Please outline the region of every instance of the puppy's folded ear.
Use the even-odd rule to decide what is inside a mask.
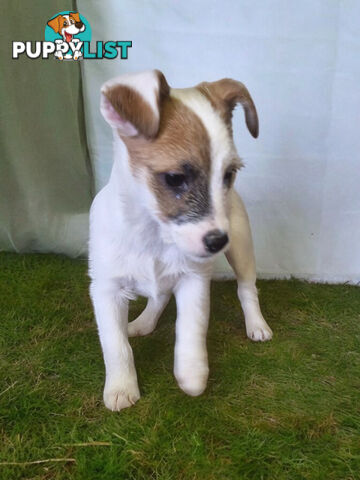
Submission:
[[[79,23],[81,21],[80,16],[81,15],[77,12],[70,12],[69,15],[71,17],[75,20],[75,22]]]
[[[227,78],[213,82],[204,82],[198,85],[198,89],[210,100],[213,105],[219,112],[227,123],[231,124],[232,113],[237,103],[240,103],[244,108],[246,124],[250,133],[254,138],[258,138],[259,129],[259,125],[257,113],[255,105],[247,89],[244,84],[235,80]]]
[[[132,74],[126,74],[110,80],[103,85],[101,89],[101,101],[100,110],[105,119],[113,129],[117,130],[120,136],[135,136],[139,135],[149,139],[153,138],[158,134],[160,119],[160,111],[162,103],[169,94],[170,89],[164,76],[159,70],[153,70]]]
[[[58,16],[47,22],[47,25],[53,29],[55,33],[59,33],[60,29],[60,19],[62,16],[63,15],[58,15]]]

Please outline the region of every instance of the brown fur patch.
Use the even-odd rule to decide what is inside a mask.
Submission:
[[[137,137],[122,137],[129,151],[131,167],[136,175],[138,170],[147,170],[149,184],[156,196],[163,220],[188,214],[191,208],[199,214],[200,210],[204,213],[208,207],[208,189],[210,166],[210,139],[201,119],[179,100],[171,97],[165,97],[162,102],[160,112],[160,124],[157,136],[150,140]],[[192,178],[187,191],[178,196],[165,185],[163,174],[167,172],[182,173],[190,168],[193,173]],[[195,206],[195,201],[202,203]]]
[[[245,111],[245,117],[247,126],[251,134],[256,138],[259,130],[258,119],[256,108],[250,94],[244,84],[232,79],[227,78],[214,82],[202,82],[196,87],[211,103],[214,109],[218,111],[232,133],[232,113],[235,106],[238,103],[242,104]]]
[[[141,135],[148,139],[155,137],[158,132],[159,126],[159,120],[150,106],[137,91],[125,85],[116,85],[104,93],[107,98],[114,108],[124,120],[128,121],[135,126]]]
[[[159,111],[160,111],[163,100],[168,97],[170,92],[170,88],[167,82],[165,77],[161,71],[157,70],[155,70],[156,76],[157,74],[159,84],[159,88],[157,94],[157,99]]]

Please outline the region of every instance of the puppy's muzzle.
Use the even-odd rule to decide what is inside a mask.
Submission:
[[[229,240],[228,235],[224,232],[218,229],[216,229],[209,232],[203,237],[203,241],[207,251],[210,253],[216,253],[222,249],[228,242]]]

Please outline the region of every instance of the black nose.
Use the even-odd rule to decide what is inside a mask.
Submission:
[[[221,250],[228,242],[229,241],[228,236],[225,232],[224,232],[220,230],[216,229],[209,232],[203,237],[203,241],[208,252],[213,253],[215,253]]]
[[[75,25],[78,29],[81,29],[83,25],[83,23],[81,20],[80,22],[76,22]]]

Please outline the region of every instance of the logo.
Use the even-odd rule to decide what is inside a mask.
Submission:
[[[85,18],[78,13],[72,12],[61,12],[49,20],[45,28],[45,41],[55,43],[56,47],[54,56],[60,60],[68,59],[78,60],[83,54],[83,42],[90,42],[91,38],[91,29],[89,24]]]
[[[61,61],[65,60],[112,59],[119,57],[122,59],[128,59],[128,49],[132,47],[132,41],[106,41],[108,42],[97,41],[95,51],[91,51],[91,28],[89,23],[86,18],[77,12],[67,11],[62,11],[50,18],[47,22],[45,28],[45,41],[29,41],[25,42],[17,41],[12,42],[12,59],[18,59],[22,54],[32,59],[48,59],[51,55],[56,59]]]

